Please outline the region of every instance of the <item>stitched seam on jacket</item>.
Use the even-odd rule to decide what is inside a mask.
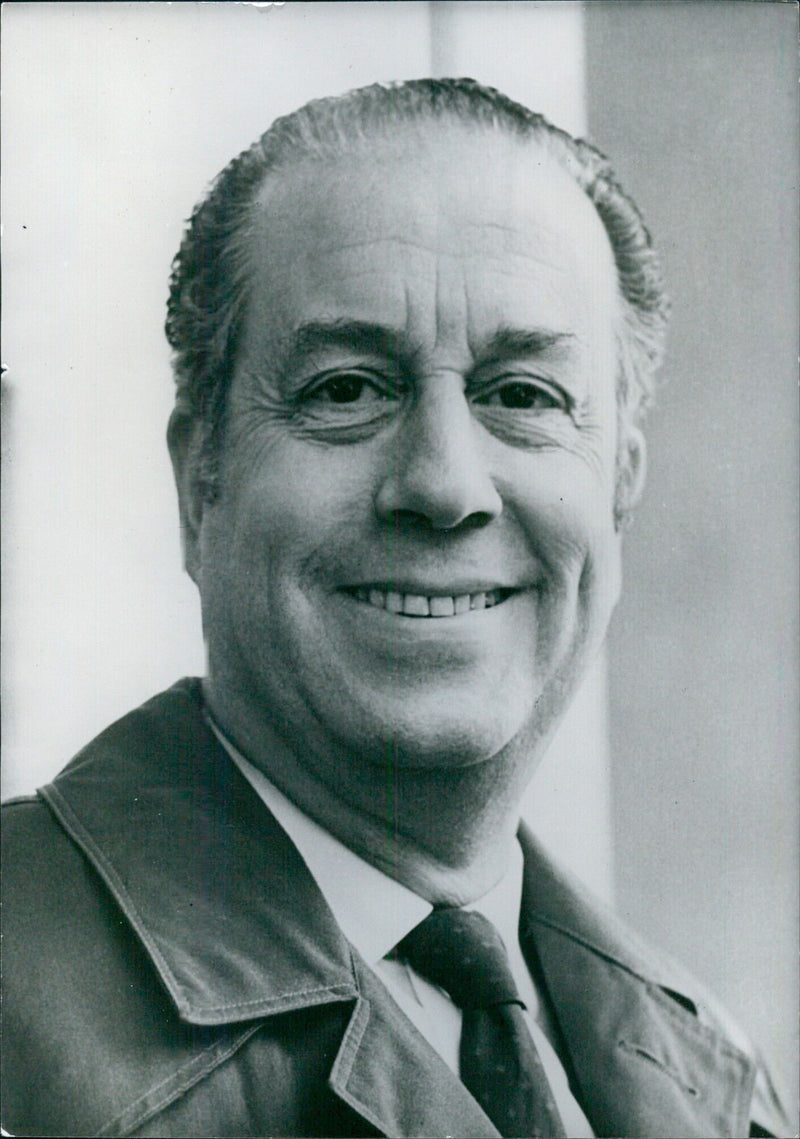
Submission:
[[[673,1000],[665,994],[660,983],[644,976],[614,956],[602,950],[592,942],[575,934],[572,930],[552,920],[537,914],[532,917],[529,924],[538,923],[558,932],[636,979],[646,987],[649,996],[658,1004],[661,1011],[678,1026],[683,1030],[690,1026],[700,1038],[719,1047],[721,1053],[728,1058],[736,1061],[745,1068],[756,1067],[756,1061],[741,1049],[731,1042],[725,1034],[724,1028],[705,1024],[699,1017],[679,1008]]]
[[[188,1014],[191,1010],[191,1002],[177,980],[147,929],[143,919],[116,871],[56,787],[51,784],[40,791],[69,834],[95,859],[96,867],[161,972],[166,985],[179,1009]],[[344,999],[355,995],[343,984],[291,990],[275,998],[260,997],[245,1001],[203,1006],[202,1015],[227,1012],[231,1010],[257,1007],[269,1011],[284,1011],[294,998],[325,994]],[[311,1003],[325,1003],[322,999]]]
[[[726,1037],[723,1027],[717,1028],[706,1024],[687,1011],[682,1011],[657,983],[647,981],[646,985],[650,997],[658,1004],[661,1011],[681,1029],[685,1028],[688,1022],[694,1029],[698,1036],[710,1044],[716,1045],[722,1054],[738,1063],[746,1068],[755,1067],[754,1061]]]
[[[535,923],[543,925],[559,933],[618,968],[644,985],[651,997],[668,1017],[683,1029],[688,1025],[692,1026],[695,1032],[705,1040],[717,1043],[726,1056],[748,1066],[757,1066],[757,1060],[727,1038],[724,1025],[705,1024],[699,1016],[694,1016],[686,1010],[681,1010],[671,998],[663,991],[664,987],[660,982],[644,975],[596,945],[585,937],[581,937],[571,929],[537,913],[530,918],[528,928]],[[701,1009],[703,1005],[702,999],[698,1002]]]
[[[672,1080],[688,1094],[694,1098],[702,1097],[699,1089],[686,1081],[678,1070],[657,1056],[645,1046],[629,1040],[622,1038],[618,1042],[618,1047],[625,1052],[654,1065]]]
[[[577,934],[571,929],[553,920],[535,913],[529,920],[528,928],[536,922],[561,934],[646,985],[651,991],[659,993],[659,1002],[668,1014],[680,1024],[686,1023],[675,1008],[675,1002],[667,997],[668,1003],[663,1003],[661,995],[665,986],[659,981],[621,960],[613,954],[601,948],[592,941]],[[692,1022],[700,1029],[715,1036],[720,1036],[725,1040],[723,1031],[707,1025],[697,1016],[693,1016],[686,1009],[686,1015],[690,1016]],[[741,1050],[735,1048],[734,1055],[745,1055]],[[692,1002],[702,1006],[702,1001],[695,1001],[692,996]]]
[[[235,1053],[243,1044],[261,1028],[260,1022],[241,1033],[228,1047],[223,1047],[218,1043],[212,1044],[139,1097],[104,1125],[97,1133],[98,1137],[118,1135],[131,1132],[188,1091]],[[149,1103],[142,1112],[141,1107],[162,1089],[166,1091],[153,1103]],[[185,1079],[186,1074],[191,1074],[191,1079]]]
[[[57,788],[52,783],[40,792],[52,808],[67,830],[94,859],[98,869],[121,907],[163,974],[170,990],[179,1006],[184,1006],[181,988],[158,948],[147,931],[135,905],[113,866],[105,856]]]
[[[376,1127],[380,1131],[385,1133],[386,1122],[375,1113],[369,1106],[351,1092],[348,1085],[353,1065],[370,1018],[370,1001],[360,996],[353,1015],[343,1038],[339,1053],[330,1074],[329,1084],[336,1094]]]
[[[571,929],[551,919],[535,913],[528,921],[529,926],[535,923],[545,926],[561,934],[636,978],[649,984],[653,983],[652,979],[646,976],[625,962],[621,961],[614,955],[601,948],[593,942],[577,934]]]
[[[338,1056],[331,1071],[330,1079],[332,1083],[339,1077],[345,1085],[349,1079],[354,1061],[370,1017],[370,1002],[361,996],[357,1003],[352,1017],[343,1037]]]

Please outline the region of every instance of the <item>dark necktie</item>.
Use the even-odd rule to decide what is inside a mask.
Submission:
[[[493,924],[479,913],[453,908],[437,908],[399,943],[398,952],[418,973],[447,992],[463,1014],[460,1047],[460,1074],[463,1082],[504,1137],[565,1137],[565,1131],[534,1043],[523,1016],[524,1007],[513,979],[504,945]]]

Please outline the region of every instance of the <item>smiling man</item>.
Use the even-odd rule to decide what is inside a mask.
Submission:
[[[306,107],[279,122],[221,174],[193,215],[173,270],[167,333],[176,355],[177,401],[169,428],[188,571],[200,590],[209,664],[205,681],[183,681],[100,735],[38,797],[9,807],[5,1127],[18,1134],[193,1135],[779,1135],[784,1125],[767,1076],[745,1039],[686,975],[645,948],[558,871],[519,822],[519,799],[605,633],[620,590],[621,524],[638,498],[645,470],[641,421],[660,354],[666,307],[647,230],[600,155],[499,94],[467,80],[374,87]]]

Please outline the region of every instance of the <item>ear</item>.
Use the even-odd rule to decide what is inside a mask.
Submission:
[[[643,433],[637,426],[627,426],[618,451],[615,496],[615,522],[617,530],[621,530],[630,519],[631,513],[640,500],[644,489],[647,462],[646,443]]]
[[[178,496],[184,568],[199,588],[202,569],[200,538],[203,517],[204,499],[197,469],[201,443],[202,424],[186,410],[176,406],[170,417],[167,433],[167,439]]]

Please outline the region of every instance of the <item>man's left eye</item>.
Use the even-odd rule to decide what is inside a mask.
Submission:
[[[480,405],[499,407],[514,410],[567,410],[567,399],[555,388],[545,384],[522,380],[509,380],[500,383],[476,396],[474,402]]]

